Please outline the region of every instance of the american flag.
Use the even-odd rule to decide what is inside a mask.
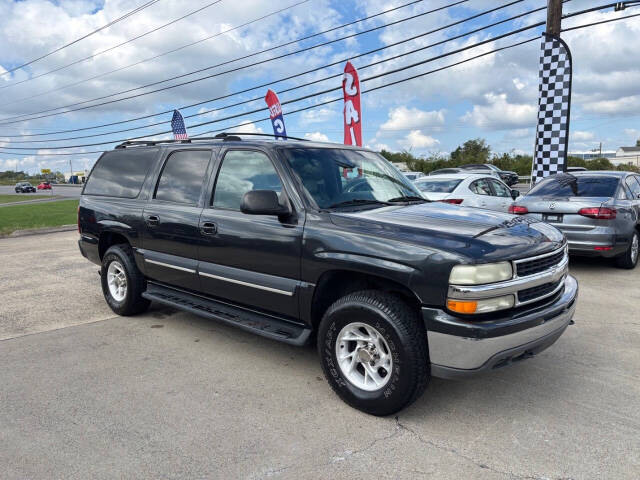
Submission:
[[[174,110],[173,115],[171,122],[171,125],[175,140],[184,140],[188,139],[187,133],[183,118],[181,114],[178,110]]]

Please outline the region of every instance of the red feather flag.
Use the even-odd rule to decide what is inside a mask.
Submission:
[[[348,61],[345,66],[342,83],[344,99],[344,144],[362,146],[362,116],[360,96],[360,84],[356,68]]]

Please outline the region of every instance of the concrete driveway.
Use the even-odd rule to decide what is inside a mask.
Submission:
[[[96,267],[82,258],[77,250],[75,231],[41,236],[0,239],[0,461],[2,478],[285,478],[590,479],[595,478],[638,479],[640,471],[640,271],[621,271],[602,261],[574,260],[571,267],[582,288],[575,322],[552,348],[526,362],[463,382],[433,379],[424,396],[396,418],[373,418],[348,407],[334,395],[324,379],[314,349],[290,347],[184,313],[156,306],[139,317],[114,317],[102,299]]]

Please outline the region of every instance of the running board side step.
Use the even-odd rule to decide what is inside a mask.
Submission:
[[[291,322],[236,307],[210,299],[201,297],[193,294],[154,283],[148,281],[147,290],[141,295],[146,299],[157,302],[207,318],[213,319],[271,339],[298,346],[305,345],[311,333],[311,329]]]

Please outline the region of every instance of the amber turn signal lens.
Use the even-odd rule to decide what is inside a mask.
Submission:
[[[448,300],[447,303],[447,308],[452,311],[459,313],[468,314],[472,314],[476,312],[477,308],[477,301]]]

